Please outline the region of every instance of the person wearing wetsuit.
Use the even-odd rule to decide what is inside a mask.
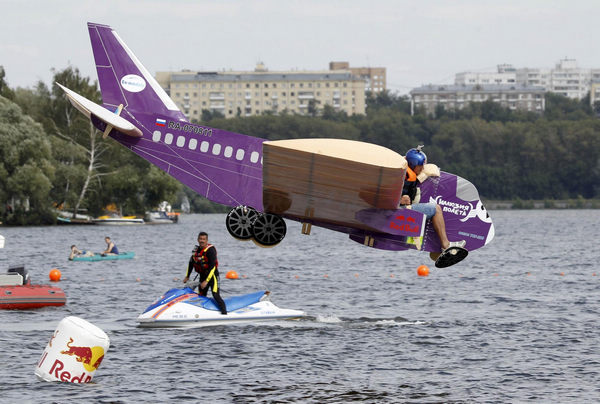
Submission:
[[[188,265],[187,273],[183,281],[185,283],[189,280],[192,270],[196,271],[200,276],[199,295],[206,296],[210,288],[212,295],[218,306],[222,314],[226,316],[227,312],[225,303],[219,293],[219,278],[217,252],[215,247],[208,243],[208,235],[204,232],[200,232],[198,236],[198,244],[194,249]]]

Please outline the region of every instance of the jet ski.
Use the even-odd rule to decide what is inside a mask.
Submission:
[[[295,319],[305,317],[306,313],[300,310],[282,309],[273,304],[269,299],[270,291],[260,291],[248,294],[224,298],[228,313],[227,315],[222,315],[214,299],[202,296],[194,291],[195,285],[189,285],[182,288],[174,288],[169,290],[145,310],[137,319],[140,327],[179,327],[183,328],[219,325],[234,323],[241,323],[285,319]]]

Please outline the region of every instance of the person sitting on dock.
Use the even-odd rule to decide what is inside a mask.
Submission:
[[[105,239],[106,244],[107,242],[107,249],[101,253],[102,256],[111,255],[116,255],[120,254],[116,246],[110,237],[106,236]]]
[[[71,247],[71,251],[69,256],[69,260],[73,260],[74,257],[87,257],[94,256],[94,253],[90,251],[84,250],[80,250],[75,246],[77,245],[72,245]]]

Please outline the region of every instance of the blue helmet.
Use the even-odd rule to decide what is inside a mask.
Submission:
[[[427,162],[427,156],[420,149],[424,146],[420,144],[417,148],[413,148],[407,151],[406,155],[406,159],[410,168],[413,168],[420,165],[425,165]]]

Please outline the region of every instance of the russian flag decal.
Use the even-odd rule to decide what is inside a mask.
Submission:
[[[166,120],[164,119],[157,118],[156,121],[156,125],[159,126],[164,126],[162,127],[166,126]]]

